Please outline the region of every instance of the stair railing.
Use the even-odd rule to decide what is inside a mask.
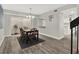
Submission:
[[[76,52],[78,55],[78,38],[79,34],[78,36],[79,31],[78,33],[79,29],[79,17],[77,17],[77,18],[70,22],[71,35],[71,54],[73,54],[73,41],[74,43],[73,38],[73,28],[78,29],[74,31],[76,32],[77,44]]]

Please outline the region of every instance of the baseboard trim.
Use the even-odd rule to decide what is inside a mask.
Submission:
[[[64,36],[58,37],[45,34],[41,33],[39,33],[39,34],[52,38],[59,40],[62,40],[60,39],[64,38]]]

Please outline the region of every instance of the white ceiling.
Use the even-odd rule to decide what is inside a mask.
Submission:
[[[54,10],[65,5],[66,4],[4,4],[2,5],[4,10],[5,9],[21,12],[24,12],[29,13],[30,12],[29,8],[32,8],[32,11],[30,11],[34,14],[38,14],[38,15],[48,11],[50,10]]]
[[[69,18],[71,15],[74,19],[74,17],[77,17],[77,8],[72,8],[62,11],[63,15],[65,18]]]

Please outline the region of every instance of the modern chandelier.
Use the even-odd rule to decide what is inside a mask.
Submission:
[[[32,8],[29,8],[29,12],[30,11],[28,15],[25,17],[28,19],[32,19],[36,17],[32,15]]]

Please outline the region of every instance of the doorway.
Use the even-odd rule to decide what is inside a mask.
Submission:
[[[70,22],[76,18],[77,16],[77,8],[71,8],[66,10],[65,10],[60,13],[62,13],[62,17],[64,21],[64,36],[69,36],[69,38],[71,33],[70,26]],[[75,29],[74,30],[75,32]]]

